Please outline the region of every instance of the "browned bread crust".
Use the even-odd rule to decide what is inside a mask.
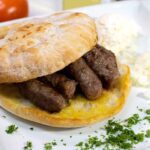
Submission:
[[[57,13],[43,19],[36,21],[31,20],[24,23],[10,25],[7,27],[0,27],[1,34],[0,32],[0,63],[0,79],[0,83],[6,83],[21,82],[32,79],[42,76],[50,74],[62,69],[82,56],[96,45],[97,41],[97,36],[95,24],[92,18],[83,13],[61,12],[62,13]]]

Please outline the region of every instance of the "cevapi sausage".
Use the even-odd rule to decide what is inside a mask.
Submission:
[[[97,98],[101,95],[102,91],[102,86],[101,82],[94,72],[92,71],[86,63],[84,59],[82,58],[79,59],[73,63],[68,66],[68,70],[73,77],[74,77],[76,81],[78,81],[80,87],[82,91],[85,96],[86,97],[90,100],[93,100]]]
[[[106,88],[110,87],[113,83],[119,76],[118,66],[117,65],[116,58],[113,52],[110,51],[105,49],[104,47],[97,45],[93,48],[93,49],[83,56],[83,57],[87,63],[98,76],[101,80],[103,84],[104,87]]]
[[[48,86],[40,81],[36,80],[29,80],[31,81],[24,82],[20,84],[18,84],[19,88],[20,91],[23,96],[31,101],[36,105],[43,109],[48,111],[49,112],[58,112],[62,109],[68,105],[68,103],[61,94],[60,94],[52,88],[53,87]]]
[[[77,82],[74,80],[69,79],[67,76],[61,73],[53,73],[55,74],[48,75],[44,77],[41,78],[46,82],[50,82],[50,84],[60,92],[65,98],[69,99],[73,98],[75,93],[76,89]]]

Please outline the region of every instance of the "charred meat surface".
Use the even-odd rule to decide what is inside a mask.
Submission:
[[[22,95],[31,101],[36,105],[43,109],[48,111],[49,112],[58,112],[62,109],[68,105],[68,103],[61,94],[60,94],[52,88],[53,87],[48,86],[40,81],[36,80],[32,80],[28,81],[18,85],[19,87],[19,89]]]
[[[54,74],[43,77],[42,76],[43,81],[48,82],[62,94],[65,98],[69,99],[73,98],[75,93],[76,89],[77,82],[74,80],[69,79],[67,76],[61,73],[54,73]]]
[[[75,79],[77,81],[78,81],[80,87],[82,91],[85,96],[86,97],[90,100],[93,100],[97,98],[101,95],[102,91],[102,86],[101,82],[97,76],[89,67],[86,63],[84,59],[82,58],[79,59],[70,65],[68,66],[68,70]]]
[[[119,73],[118,69],[115,55],[111,51],[107,50],[103,47],[98,45],[96,45],[92,50],[83,56],[85,60],[87,63],[98,76],[102,81],[104,87],[107,88],[111,86],[115,80],[119,77]]]

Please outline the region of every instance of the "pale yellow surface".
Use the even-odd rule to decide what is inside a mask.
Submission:
[[[73,8],[86,6],[91,5],[98,4],[102,1],[100,0],[63,0],[63,9],[69,9]]]

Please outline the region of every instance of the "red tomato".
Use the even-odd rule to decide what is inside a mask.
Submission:
[[[0,0],[0,22],[5,21],[6,21],[10,20],[24,17],[28,16],[28,4],[27,0]]]

